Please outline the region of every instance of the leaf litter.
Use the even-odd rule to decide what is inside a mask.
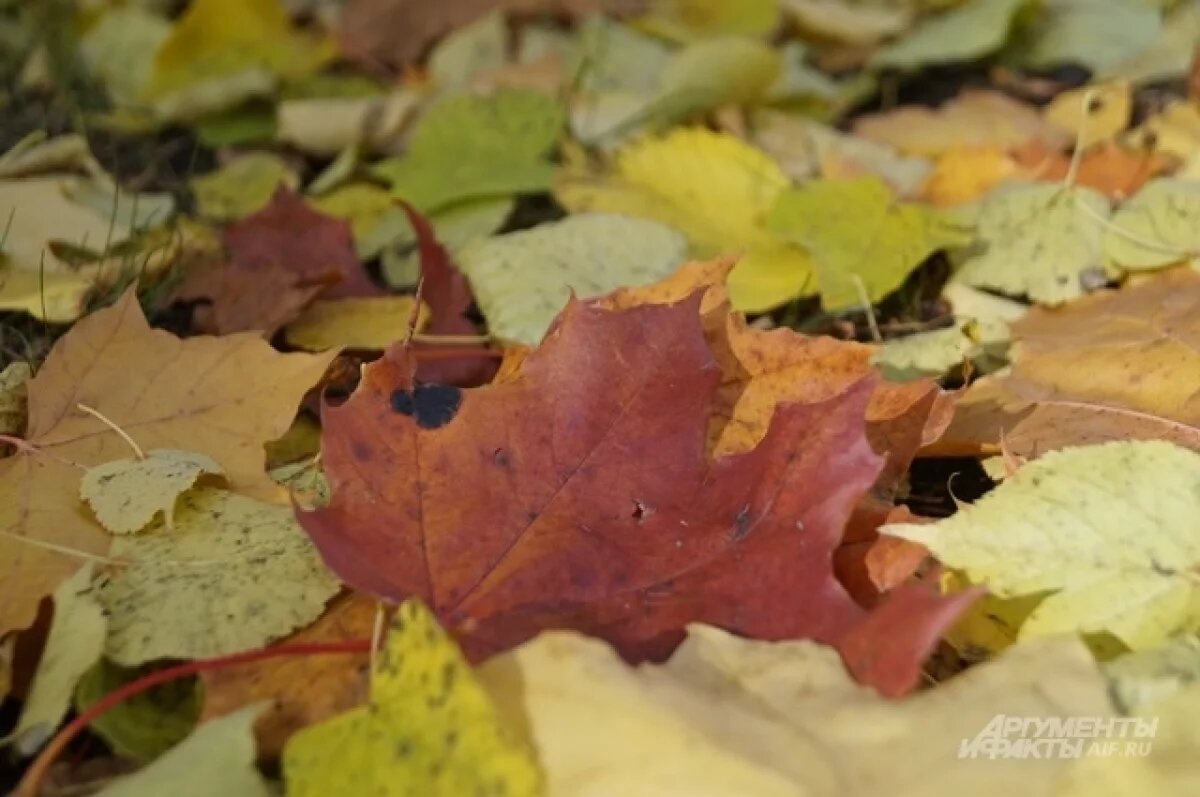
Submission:
[[[1190,795],[1198,791],[1195,458],[1200,446],[1195,320],[1200,130],[1195,81],[1196,2],[874,1],[561,0],[132,3],[53,0],[54,11],[4,9],[5,116],[0,132],[0,674],[0,735],[10,747],[0,778],[15,793],[177,794],[664,795],[905,794]],[[1049,733],[1088,720],[1104,731],[1083,739]],[[1049,740],[1086,753],[1028,757]],[[1156,728],[1132,740],[1107,731]],[[962,754],[986,743],[987,764]]]

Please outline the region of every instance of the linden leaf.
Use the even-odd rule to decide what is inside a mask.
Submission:
[[[928,525],[884,525],[882,532],[923,544],[944,564],[963,571],[971,582],[984,584],[1002,599],[1050,592],[1021,626],[1020,636],[1108,632],[1138,651],[1159,645],[1171,634],[1200,627],[1196,587],[1190,575],[1200,561],[1193,521],[1200,510],[1200,454],[1165,442],[1137,441],[1078,447],[1050,453],[1026,465],[973,505],[963,507],[953,516]]]
[[[96,793],[96,797],[158,797],[169,794],[173,797],[270,797],[274,793],[255,765],[256,754],[252,726],[264,706],[260,704],[248,706],[234,713],[199,726],[197,730],[150,765],[130,775],[121,777]]]
[[[289,797],[324,797],[338,793],[370,794],[386,797],[457,797],[468,794],[487,794],[502,797],[535,797],[542,794],[542,777],[533,755],[506,724],[455,645],[441,630],[432,614],[418,601],[407,601],[398,608],[372,678],[369,704],[296,732],[285,745],[282,763]]]
[[[1104,253],[1123,268],[1133,270],[1154,269],[1188,260],[1195,268],[1200,268],[1200,183],[1190,180],[1159,178],[1148,183],[1116,211],[1104,238]]]
[[[558,102],[535,91],[503,90],[491,96],[459,95],[438,101],[419,121],[404,156],[379,162],[372,172],[390,185],[393,195],[405,200],[424,212],[434,212],[460,201],[548,190],[553,180],[553,167],[545,157],[556,141],[564,120]]]
[[[174,529],[167,531],[158,521],[142,534],[116,538],[110,553],[123,562],[100,586],[97,597],[108,613],[109,627],[104,651],[111,660],[128,667],[159,658],[205,658],[257,648],[316,619],[339,587],[295,521],[290,508],[271,505],[222,490],[198,486],[183,495],[176,510]]]
[[[314,71],[333,57],[334,49],[330,41],[293,30],[286,10],[280,0],[193,0],[178,20],[155,54],[153,68],[143,91],[143,98],[152,103],[158,115],[165,119],[191,117],[232,107],[251,96],[270,92],[280,77],[297,77]]]
[[[49,632],[31,687],[12,735],[17,753],[26,756],[31,755],[47,742],[71,706],[71,696],[84,673],[99,659],[103,650],[106,624],[105,616],[93,593],[91,585],[93,566],[89,562],[54,591],[54,612]]]
[[[143,763],[149,763],[183,740],[194,730],[200,717],[203,694],[198,679],[192,677],[172,680],[123,701],[89,722],[89,730],[100,737],[119,756]],[[82,676],[75,691],[74,705],[77,712],[81,712],[105,696],[146,673],[142,670],[122,668],[102,658]],[[238,707],[246,706],[250,701],[243,701]]]
[[[916,25],[911,31],[876,52],[868,62],[874,67],[914,71],[925,66],[970,61],[989,55],[1003,46],[1019,12],[1026,4],[1028,0],[969,0],[942,13],[927,17]]]
[[[174,509],[178,496],[191,487],[202,474],[223,475],[224,471],[219,464],[205,455],[171,449],[156,449],[147,453],[145,457],[110,461],[87,469],[80,483],[80,497],[89,503],[98,520],[111,532],[121,534],[136,532],[143,528],[161,511],[167,528],[173,528]]]
[[[967,257],[956,278],[970,286],[999,290],[1012,295],[1026,295],[1039,302],[1058,304],[1083,295],[1089,283],[1102,282],[1106,274],[1102,250],[1104,232],[1110,209],[1108,200],[1096,191],[1081,187],[1066,188],[1056,184],[1003,185],[993,190],[980,201],[975,219],[978,237],[986,248],[982,253]]]
[[[901,286],[911,271],[940,249],[965,246],[973,238],[967,229],[956,225],[938,211],[916,204],[899,202],[879,178],[867,177],[855,180],[810,182],[781,193],[767,216],[767,226],[782,237],[805,248],[811,254],[824,309],[835,312],[862,305],[865,297],[872,305]]]
[[[529,230],[481,240],[458,252],[458,265],[471,282],[472,290],[492,334],[506,341],[535,345],[572,294],[584,298],[602,295],[623,286],[645,284],[669,275],[686,257],[686,242],[677,232],[656,222],[611,214],[585,213]]]
[[[172,447],[195,451],[221,463],[233,488],[251,495],[278,500],[281,491],[264,474],[264,442],[280,437],[289,427],[303,393],[317,381],[334,355],[279,354],[257,335],[238,335],[220,339],[197,337],[183,340],[149,327],[131,290],[113,306],[96,312],[78,322],[58,341],[36,376],[27,383],[30,415],[25,438],[34,448],[0,460],[0,569],[9,576],[0,581],[0,634],[27,626],[34,618],[38,601],[78,568],[78,553],[104,555],[111,538],[83,509],[78,499],[80,474],[76,464],[88,467],[128,455],[129,445],[112,429],[77,406],[80,402],[102,413],[145,448]]]
[[[556,188],[556,198],[574,212],[600,211],[652,218],[684,233],[690,243],[692,257],[707,258],[736,250],[745,254],[729,278],[735,307],[748,311],[766,310],[813,291],[810,259],[804,252],[773,235],[765,227],[765,215],[790,181],[768,156],[732,137],[696,128],[682,128],[659,138],[639,141],[619,151],[612,175],[598,179],[564,172]]]

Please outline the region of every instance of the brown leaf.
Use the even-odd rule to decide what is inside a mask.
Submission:
[[[321,656],[292,656],[265,659],[237,667],[206,671],[201,674],[205,698],[200,722],[226,714],[258,701],[267,700],[272,704],[256,719],[255,728],[259,754],[265,757],[277,757],[290,734],[301,728],[316,723],[361,704],[367,696],[369,656],[364,653]],[[283,640],[278,644],[308,644],[341,642],[372,637],[378,602],[358,594],[347,594],[334,601],[322,617],[310,626]]]
[[[1159,154],[1128,149],[1110,140],[1088,148],[1082,155],[1076,176],[1076,184],[1094,189],[1117,201],[1130,197],[1149,179],[1169,172],[1177,165],[1175,159]],[[1070,168],[1070,156],[1059,151],[1049,149],[1039,142],[1033,141],[1014,149],[1011,154],[1030,179],[1052,182],[1059,182],[1065,178]]]
[[[643,7],[641,0],[454,0],[450,2],[430,2],[426,0],[348,0],[341,15],[340,40],[343,52],[349,58],[371,67],[388,66],[396,67],[417,60],[430,45],[446,34],[494,10],[523,15],[558,14],[580,17],[599,12],[632,13]]]
[[[1129,439],[1165,439],[1200,451],[1200,275],[1185,268],[1166,272],[1120,290],[1096,294],[1057,309],[1035,308],[1013,326],[1015,363],[1010,375],[985,377],[968,388],[944,437],[929,452],[943,454],[999,453],[1002,434],[1011,454],[1031,458],[1060,447]]]
[[[131,289],[116,304],[80,320],[55,346],[37,375],[29,383],[29,418],[26,439],[35,449],[0,460],[0,563],[0,572],[8,574],[0,583],[0,636],[31,623],[39,600],[79,567],[81,555],[104,555],[110,538],[77,496],[83,468],[130,456],[129,445],[111,428],[77,406],[82,404],[97,410],[128,433],[144,450],[157,447],[184,449],[208,455],[222,465],[233,488],[260,499],[281,500],[281,490],[263,473],[264,444],[287,431],[303,392],[319,378],[333,354],[279,354],[257,335],[182,339],[149,327]]]

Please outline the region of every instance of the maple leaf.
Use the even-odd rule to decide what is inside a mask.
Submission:
[[[1163,439],[1200,451],[1200,355],[1196,336],[1200,329],[1200,276],[1185,268],[1167,271],[1143,283],[1090,296],[1058,309],[1035,308],[1013,325],[1014,343],[1012,371],[978,380],[966,391],[943,438],[931,446],[930,454],[998,453],[1001,440],[1012,454],[1031,458],[1065,446],[1133,439]]]
[[[208,313],[198,316],[206,330],[222,334],[259,329],[269,335],[292,320],[316,297],[335,298],[374,296],[383,292],[371,281],[355,252],[349,223],[314,210],[301,197],[282,185],[277,187],[268,205],[250,216],[227,225],[222,235],[229,259],[193,271],[174,294],[182,300],[207,299],[212,302]]]
[[[9,574],[0,587],[0,635],[31,623],[39,600],[79,567],[79,555],[103,555],[111,539],[78,498],[83,468],[126,457],[130,447],[115,431],[77,405],[82,404],[99,411],[145,447],[181,448],[209,456],[223,467],[230,485],[241,493],[276,500],[281,490],[263,473],[264,443],[285,433],[303,393],[318,380],[334,354],[278,354],[257,335],[238,335],[220,339],[200,337],[183,340],[149,327],[131,289],[115,304],[80,321],[56,345],[34,379],[28,381],[29,417],[25,439],[31,447],[0,462],[0,571]]]
[[[699,291],[686,301],[611,311],[573,300],[537,350],[501,382],[467,391],[414,384],[406,352],[396,348],[365,370],[358,390],[343,406],[324,408],[323,459],[333,492],[327,507],[297,515],[334,571],[353,587],[393,600],[419,595],[476,656],[510,647],[546,627],[576,627],[612,640],[631,658],[665,653],[677,640],[687,622],[704,619],[756,637],[839,639],[856,626],[863,614],[835,579],[828,559],[856,502],[875,480],[883,463],[866,440],[863,418],[873,385],[869,377],[822,401],[780,404],[760,443],[748,451],[707,461],[705,438],[721,373],[702,335]]]

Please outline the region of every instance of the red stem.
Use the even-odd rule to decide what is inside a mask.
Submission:
[[[90,723],[124,701],[163,683],[202,672],[221,669],[276,657],[342,653],[364,653],[370,651],[371,642],[368,638],[340,642],[283,645],[208,659],[189,661],[144,675],[107,694],[87,708],[61,729],[40,753],[25,773],[11,797],[38,797],[41,785],[50,767],[72,740],[88,727]]]

